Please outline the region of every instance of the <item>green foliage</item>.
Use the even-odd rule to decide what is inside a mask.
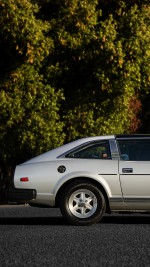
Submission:
[[[0,60],[0,141],[2,162],[11,165],[15,164],[44,151],[60,145],[65,141],[69,141],[83,136],[133,132],[137,131],[141,123],[138,116],[142,113],[141,119],[144,119],[144,103],[148,107],[148,101],[150,92],[150,5],[148,0],[134,0],[130,1],[120,0],[113,0],[109,1],[97,0],[0,0],[0,51],[1,55]],[[146,108],[146,123],[148,122],[149,114],[148,108]]]
[[[0,45],[1,52],[0,65],[0,74],[1,78],[0,83],[0,136],[1,158],[1,170],[5,176],[12,175],[11,171],[17,163],[20,163],[31,157],[62,144],[64,140],[63,123],[60,119],[59,109],[61,104],[64,99],[62,90],[57,90],[45,81],[47,80],[42,73],[42,68],[46,57],[52,53],[53,49],[53,41],[48,34],[50,26],[48,22],[44,22],[36,17],[39,9],[37,4],[33,4],[28,0],[8,0],[10,1],[0,0],[0,7],[1,14],[0,19],[0,34],[1,38]]]
[[[0,0],[0,12],[1,10],[0,22],[1,28],[0,32],[3,41],[10,50],[11,48],[11,53],[15,53],[16,56],[14,62],[17,58],[21,58],[24,61],[29,62],[37,66],[41,66],[42,61],[49,53],[52,48],[53,43],[50,37],[46,36],[49,28],[49,24],[38,19],[36,19],[36,14],[38,11],[38,7],[35,3],[34,5],[28,0]]]
[[[15,156],[18,152],[17,142],[19,145],[19,150],[25,150],[34,152],[34,154],[40,153],[48,149],[53,148],[58,145],[62,144],[63,140],[62,128],[63,124],[59,121],[59,117],[58,113],[59,109],[59,104],[58,104],[63,97],[61,91],[55,93],[55,90],[48,85],[43,84],[43,77],[39,75],[37,71],[31,66],[22,65],[22,67],[15,72],[11,73],[10,78],[4,83],[2,88],[0,92],[0,100],[1,98],[0,107],[1,121],[0,130],[1,134],[0,139],[2,143],[1,146],[1,152],[4,146],[4,154],[6,158],[9,155],[5,154],[5,150],[7,153],[7,147]],[[62,133],[62,139],[59,138]],[[3,143],[4,139],[6,141]]]
[[[67,140],[71,140],[86,135],[96,135],[110,133],[122,133],[137,130],[140,121],[136,117],[141,108],[138,104],[139,110],[135,109],[131,102],[136,98],[135,102],[138,103],[141,91],[149,90],[149,46],[150,42],[149,25],[149,14],[150,6],[134,1],[130,4],[125,1],[111,1],[111,5],[108,1],[82,1],[73,0],[60,2],[56,0],[56,5],[59,11],[56,16],[55,12],[49,18],[52,28],[51,34],[53,35],[55,55],[53,61],[59,68],[59,79],[64,90],[65,98],[65,111],[63,110],[66,128]],[[53,11],[53,1],[48,1],[49,7]],[[60,83],[55,79],[54,86],[60,88]],[[47,68],[48,77],[49,75],[49,69]],[[53,29],[58,29],[55,33]],[[134,127],[130,127],[134,123]]]

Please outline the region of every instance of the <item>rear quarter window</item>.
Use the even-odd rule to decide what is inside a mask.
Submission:
[[[66,157],[73,158],[80,158],[97,159],[111,159],[111,155],[110,151],[109,142],[106,141],[104,142],[89,144],[87,145],[77,149],[66,155]]]

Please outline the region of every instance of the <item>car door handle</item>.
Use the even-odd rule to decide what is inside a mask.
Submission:
[[[122,172],[125,173],[133,173],[133,168],[122,168]]]

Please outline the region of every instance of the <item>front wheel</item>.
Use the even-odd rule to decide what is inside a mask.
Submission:
[[[78,225],[89,225],[99,222],[105,212],[106,208],[106,204],[105,199],[100,189],[90,182],[81,181],[79,182],[75,182],[66,187],[61,196],[60,203],[60,209],[63,215],[71,224]]]

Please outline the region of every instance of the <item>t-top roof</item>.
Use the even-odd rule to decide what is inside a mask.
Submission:
[[[120,139],[124,138],[122,139],[127,138],[147,138],[145,137],[150,138],[150,134],[116,134],[116,138],[119,139]]]

